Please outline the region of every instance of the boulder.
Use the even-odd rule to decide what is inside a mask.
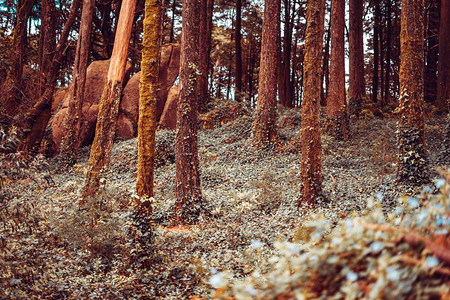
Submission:
[[[51,110],[52,114],[56,112],[61,104],[64,100],[66,96],[68,89],[67,87],[65,88],[60,89],[54,93],[53,98],[52,106]]]
[[[85,96],[83,106],[83,114],[81,122],[81,129],[80,136],[81,146],[85,146],[91,143],[95,134],[95,127],[99,108],[99,104],[106,81],[109,67],[109,60],[103,61],[95,61],[90,64],[87,70],[85,92]],[[59,152],[59,148],[64,132],[64,121],[68,111],[70,93],[66,92],[65,96],[58,111],[54,116],[51,122],[51,127],[52,137],[55,147],[53,155],[55,155]],[[124,80],[124,84],[126,83],[131,71],[131,65],[128,61],[127,63]],[[66,91],[68,91],[74,87],[71,83]]]
[[[141,72],[137,72],[128,82],[123,91],[123,95],[119,111],[119,116],[116,135],[126,138],[131,138],[137,136],[138,109],[139,105],[139,87]],[[166,100],[170,90],[179,73],[180,61],[180,44],[167,44],[162,46],[159,76],[160,85],[156,111],[156,119],[160,120],[162,114],[164,109]]]
[[[172,86],[168,94],[164,109],[159,122],[158,129],[169,129],[174,130],[176,129],[177,119],[177,107],[178,97],[179,93],[178,86]]]

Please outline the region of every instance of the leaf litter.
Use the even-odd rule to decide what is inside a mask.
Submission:
[[[371,118],[353,121],[351,141],[337,141],[323,134],[323,186],[327,199],[314,208],[298,207],[300,163],[299,140],[300,110],[279,110],[278,144],[264,149],[256,148],[251,141],[252,115],[247,113],[220,127],[199,132],[199,151],[202,191],[209,214],[196,225],[170,227],[172,208],[175,202],[175,132],[158,130],[155,181],[155,194],[150,231],[144,229],[143,222],[133,215],[137,158],[137,139],[115,141],[108,176],[104,179],[100,195],[90,200],[87,209],[77,205],[87,166],[89,148],[80,149],[78,164],[66,172],[62,170],[58,158],[48,160],[43,171],[51,176],[51,181],[38,177],[26,183],[21,179],[3,188],[0,215],[0,299],[58,298],[85,299],[125,298],[134,299],[371,299],[388,298],[409,299],[446,299],[449,295],[450,262],[449,258],[449,171],[442,167],[439,175],[437,167],[450,164],[440,154],[442,150],[441,137],[445,119],[429,119],[426,127],[428,156],[434,182],[426,186],[413,188],[396,183],[396,120]]]

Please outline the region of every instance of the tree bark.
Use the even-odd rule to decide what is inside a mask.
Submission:
[[[264,145],[266,145],[276,140],[276,130],[275,126],[276,116],[277,77],[277,49],[280,33],[280,0],[265,0],[265,4],[261,48],[260,68],[259,77],[258,102],[257,104],[256,115],[253,126],[253,133],[255,142]]]
[[[67,44],[67,40],[73,24],[76,18],[78,9],[82,0],[74,0],[71,10],[59,39],[58,44],[55,49],[48,75],[50,77],[46,79],[46,87],[39,99],[32,109],[28,111],[24,118],[23,125],[23,139],[18,149],[26,153],[37,153],[44,134],[45,129],[51,116],[51,107],[58,73]]]
[[[425,26],[426,36],[425,38],[426,42],[425,55],[426,61],[424,81],[424,98],[425,102],[435,102],[436,98],[437,78],[437,71],[439,36],[439,30],[440,0],[427,0],[426,3],[427,8]]]
[[[321,81],[321,98],[320,105],[322,106],[326,106],[329,93],[329,86],[330,72],[329,68],[330,56],[330,51],[331,29],[331,22],[329,22],[327,31],[326,35],[326,39],[323,54],[322,70]]]
[[[23,67],[25,63],[25,49],[27,42],[27,24],[32,8],[37,0],[25,0],[23,1],[17,1],[16,10],[17,8],[17,17],[13,37],[13,48],[11,54],[12,61],[13,63],[9,72],[7,78],[3,84],[2,90],[4,94],[1,99],[1,112],[13,118],[18,113],[22,100],[22,93],[23,85],[22,81]]]
[[[242,19],[241,16],[242,4],[242,0],[236,0],[236,11],[235,34],[235,90],[235,100],[239,102],[242,100],[242,58],[241,37],[241,23]]]
[[[88,64],[92,18],[94,10],[95,0],[84,0],[83,5],[80,28],[78,37],[72,80],[72,88],[70,89],[68,114],[64,124],[66,134],[63,138],[60,152],[66,167],[72,166],[76,161],[77,152],[80,145],[79,138],[81,124],[83,103],[84,103],[84,94],[86,79],[86,75]]]
[[[158,82],[160,55],[161,15],[162,11],[161,2],[158,0],[145,0],[145,7],[144,30],[141,69],[138,130],[138,155],[137,180],[136,187],[138,196],[143,197],[153,197],[154,193],[154,168],[155,146],[156,114],[156,106],[158,98]]]
[[[385,79],[384,90],[385,104],[389,104],[390,102],[390,79],[391,57],[391,44],[392,34],[391,9],[392,5],[391,0],[387,0],[386,5],[387,6],[386,11],[387,26],[386,41],[386,64]]]
[[[423,89],[424,58],[423,57],[424,41],[423,0],[403,0],[401,14],[401,34],[400,32],[401,46],[400,85],[399,111],[400,115],[398,134],[399,152],[399,180],[408,184],[419,185],[427,181],[428,172],[426,168],[426,156],[424,148],[425,144],[424,127],[423,102],[424,102]]]
[[[212,14],[209,12],[212,8],[212,4],[213,0],[201,0],[200,12],[199,47],[199,55],[200,59],[199,63],[200,71],[200,75],[198,79],[199,108],[200,112],[206,112],[209,99],[208,92],[208,80],[210,61],[211,37],[211,22]]]
[[[450,98],[450,29],[450,1],[446,0],[442,0],[441,3],[440,31],[439,34],[439,52],[438,71],[437,94],[437,103],[440,110],[444,112],[449,112]]]
[[[359,0],[350,0],[349,5],[350,15],[349,26],[350,28],[349,43],[349,104],[350,114],[354,114],[358,116],[361,109],[362,100],[365,96],[364,62],[363,35],[363,2]]]
[[[373,35],[373,45],[374,51],[373,66],[372,89],[372,102],[375,103],[378,101],[378,93],[379,73],[378,74],[380,62],[379,64],[380,42],[379,36],[380,24],[380,13],[381,15],[380,8],[380,0],[375,0],[374,14]]]
[[[324,24],[325,0],[309,0],[307,6],[307,24],[305,42],[304,77],[304,93],[302,106],[301,145],[301,198],[298,204],[305,203],[313,206],[322,197],[322,186],[321,163],[322,158],[320,132],[319,114],[321,91],[320,81],[321,71],[321,61],[323,53],[323,40]]]
[[[181,53],[180,70],[180,92],[177,109],[177,124],[178,130],[176,142],[176,194],[177,200],[175,208],[174,224],[192,224],[198,222],[201,213],[203,209],[203,202],[201,194],[197,139],[197,121],[198,103],[197,88],[199,73],[199,64],[198,45],[200,0],[183,0]]]
[[[84,202],[88,196],[94,196],[97,192],[100,186],[100,179],[107,174],[116,128],[118,112],[123,84],[128,49],[134,15],[136,0],[123,0],[120,15],[117,26],[114,46],[109,68],[106,82],[100,104],[95,137],[92,146],[89,161],[88,171],[86,176],[86,180],[82,195],[82,202]]]
[[[330,82],[329,95],[327,101],[327,114],[328,130],[331,135],[340,140],[347,139],[349,132],[349,123],[345,95],[345,78],[344,55],[344,33],[345,11],[345,0],[332,0],[331,9],[331,14],[330,18],[334,22],[331,28],[331,45],[330,68]]]

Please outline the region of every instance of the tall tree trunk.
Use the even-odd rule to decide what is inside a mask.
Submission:
[[[423,0],[403,0],[401,12],[401,31],[400,35],[401,43],[400,89],[399,107],[400,115],[398,134],[399,152],[399,180],[414,185],[419,185],[427,181],[428,176],[428,172],[426,168],[426,156],[424,148],[425,147],[423,104],[424,100],[423,93],[423,83],[424,61],[423,57],[424,41]]]
[[[329,92],[329,85],[330,73],[329,69],[330,53],[331,28],[331,22],[329,22],[326,37],[325,45],[324,49],[322,65],[321,86],[322,86],[321,91],[321,98],[320,105],[325,106],[326,106],[328,96]]]
[[[378,74],[379,69],[379,65],[380,41],[379,37],[380,17],[381,12],[380,11],[380,0],[374,0],[374,13],[373,36],[373,44],[374,52],[373,65],[372,88],[372,102],[376,103],[378,100],[378,94],[379,72]]]
[[[22,142],[19,147],[19,150],[24,152],[33,154],[37,152],[43,137],[45,129],[51,116],[51,109],[54,91],[55,89],[57,76],[59,71],[62,59],[66,48],[68,37],[74,23],[81,0],[74,0],[72,4],[71,10],[59,39],[58,44],[55,49],[48,75],[49,76],[46,80],[46,88],[33,108],[26,113],[23,123],[23,128],[24,134]]]
[[[425,38],[426,42],[425,55],[426,63],[424,80],[424,100],[427,102],[433,102],[436,100],[437,76],[438,48],[439,42],[438,38],[439,34],[439,30],[440,0],[427,0],[426,3],[427,8],[425,28],[426,34]]]
[[[439,34],[439,52],[438,71],[437,94],[437,103],[440,110],[448,112],[449,111],[450,87],[450,20],[450,1],[446,0],[442,0],[441,3],[440,31]]]
[[[169,43],[173,43],[174,41],[174,32],[175,16],[177,0],[173,0],[172,4],[172,8],[171,25],[170,34]]]
[[[283,74],[284,79],[283,82],[283,86],[285,101],[284,99],[285,106],[291,108],[294,106],[293,103],[291,87],[291,76],[290,78],[291,64],[292,32],[293,32],[291,24],[290,16],[291,10],[290,11],[291,5],[291,0],[285,0],[285,24],[283,40]]]
[[[27,24],[32,8],[36,2],[36,0],[24,0],[22,1],[17,1],[16,9],[17,11],[17,17],[14,29],[13,40],[13,48],[11,54],[12,66],[7,78],[3,84],[2,90],[4,94],[1,98],[1,105],[0,112],[13,117],[17,114],[22,101],[22,95],[23,85],[22,81],[23,67],[25,63],[25,48],[27,44]]]
[[[89,54],[91,28],[92,24],[92,19],[94,10],[95,0],[84,0],[83,5],[80,28],[78,37],[72,80],[72,88],[70,89],[68,114],[65,121],[65,135],[62,141],[60,153],[66,166],[72,166],[76,161],[77,152],[80,145],[79,138],[81,124],[83,103],[84,103],[84,94]]]
[[[358,116],[361,109],[361,104],[365,95],[364,63],[363,34],[363,2],[359,0],[350,0],[349,5],[350,15],[349,26],[350,28],[349,41],[349,105],[350,113]]]
[[[325,0],[309,0],[307,6],[307,24],[305,42],[304,77],[304,93],[302,107],[302,121],[300,137],[301,141],[301,198],[298,204],[305,203],[313,205],[319,200],[322,195],[322,185],[321,162],[322,158],[320,132],[319,112],[321,92],[322,87],[320,86],[321,66],[323,50],[323,40],[324,24],[325,4]]]
[[[41,24],[40,41],[39,49],[40,51],[39,63],[40,61],[39,70],[40,74],[39,83],[39,96],[42,96],[45,91],[47,85],[47,81],[50,77],[51,68],[54,52],[56,45],[56,11],[55,2],[51,0],[42,0]]]
[[[177,201],[175,207],[175,215],[174,224],[196,223],[202,211],[202,206],[203,202],[201,193],[197,135],[197,120],[198,104],[197,87],[199,72],[199,64],[198,45],[200,0],[183,0],[181,53],[180,68],[180,92],[177,109],[177,124],[178,130],[176,142],[176,193]]]
[[[280,0],[265,0],[264,16],[263,23],[259,79],[258,100],[256,114],[253,126],[253,132],[255,141],[263,145],[274,142],[276,138],[276,130],[275,126],[276,116],[277,77],[277,49],[280,33]]]
[[[328,130],[336,139],[347,139],[349,132],[349,122],[347,113],[347,109],[345,97],[345,78],[344,55],[344,33],[345,11],[345,0],[332,0],[331,9],[331,14],[330,18],[334,22],[331,28],[331,45],[330,68],[330,84],[329,95],[327,99],[327,114]]]
[[[384,90],[385,104],[389,104],[390,102],[390,79],[391,57],[391,48],[392,30],[391,13],[391,9],[392,5],[391,0],[386,0],[386,17],[387,21],[386,44],[385,49],[386,47],[386,64],[385,79]]]
[[[134,15],[136,0],[123,0],[117,26],[114,46],[111,58],[106,82],[100,103],[95,135],[90,154],[88,170],[82,196],[84,202],[87,197],[95,195],[99,188],[100,184],[100,179],[107,174],[116,128],[118,112],[123,84],[128,49]]]
[[[242,0],[236,0],[236,11],[235,34],[235,60],[236,58],[235,65],[235,100],[239,102],[242,100],[242,60],[241,37],[241,23],[242,19],[241,16],[242,4]]]
[[[138,196],[152,197],[154,193],[153,189],[154,173],[155,141],[156,119],[156,107],[158,96],[158,80],[160,56],[161,15],[162,11],[161,2],[158,0],[145,0],[145,7],[144,30],[141,69],[138,130],[138,155],[137,178],[136,188]]]
[[[206,112],[208,101],[208,80],[210,61],[211,37],[211,27],[210,27],[212,15],[210,12],[212,5],[213,0],[201,0],[200,12],[199,47],[199,52],[200,62],[199,60],[200,74],[198,80],[199,108],[200,112]]]

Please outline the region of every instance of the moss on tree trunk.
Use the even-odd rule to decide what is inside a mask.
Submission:
[[[156,107],[158,96],[158,81],[160,54],[160,40],[161,4],[159,0],[146,0],[145,5],[144,32],[141,67],[139,108],[138,131],[138,155],[137,178],[136,189],[139,196],[143,196],[152,197],[154,193],[153,189],[154,173],[155,139],[156,121]]]
[[[198,218],[203,210],[203,202],[200,185],[200,175],[198,155],[197,128],[198,97],[197,92],[198,87],[199,65],[198,46],[199,28],[198,19],[199,21],[200,0],[183,0],[182,27],[181,54],[180,69],[180,94],[177,107],[177,124],[178,130],[176,142],[176,194],[177,200],[175,205],[174,224],[190,224],[198,222]]]

